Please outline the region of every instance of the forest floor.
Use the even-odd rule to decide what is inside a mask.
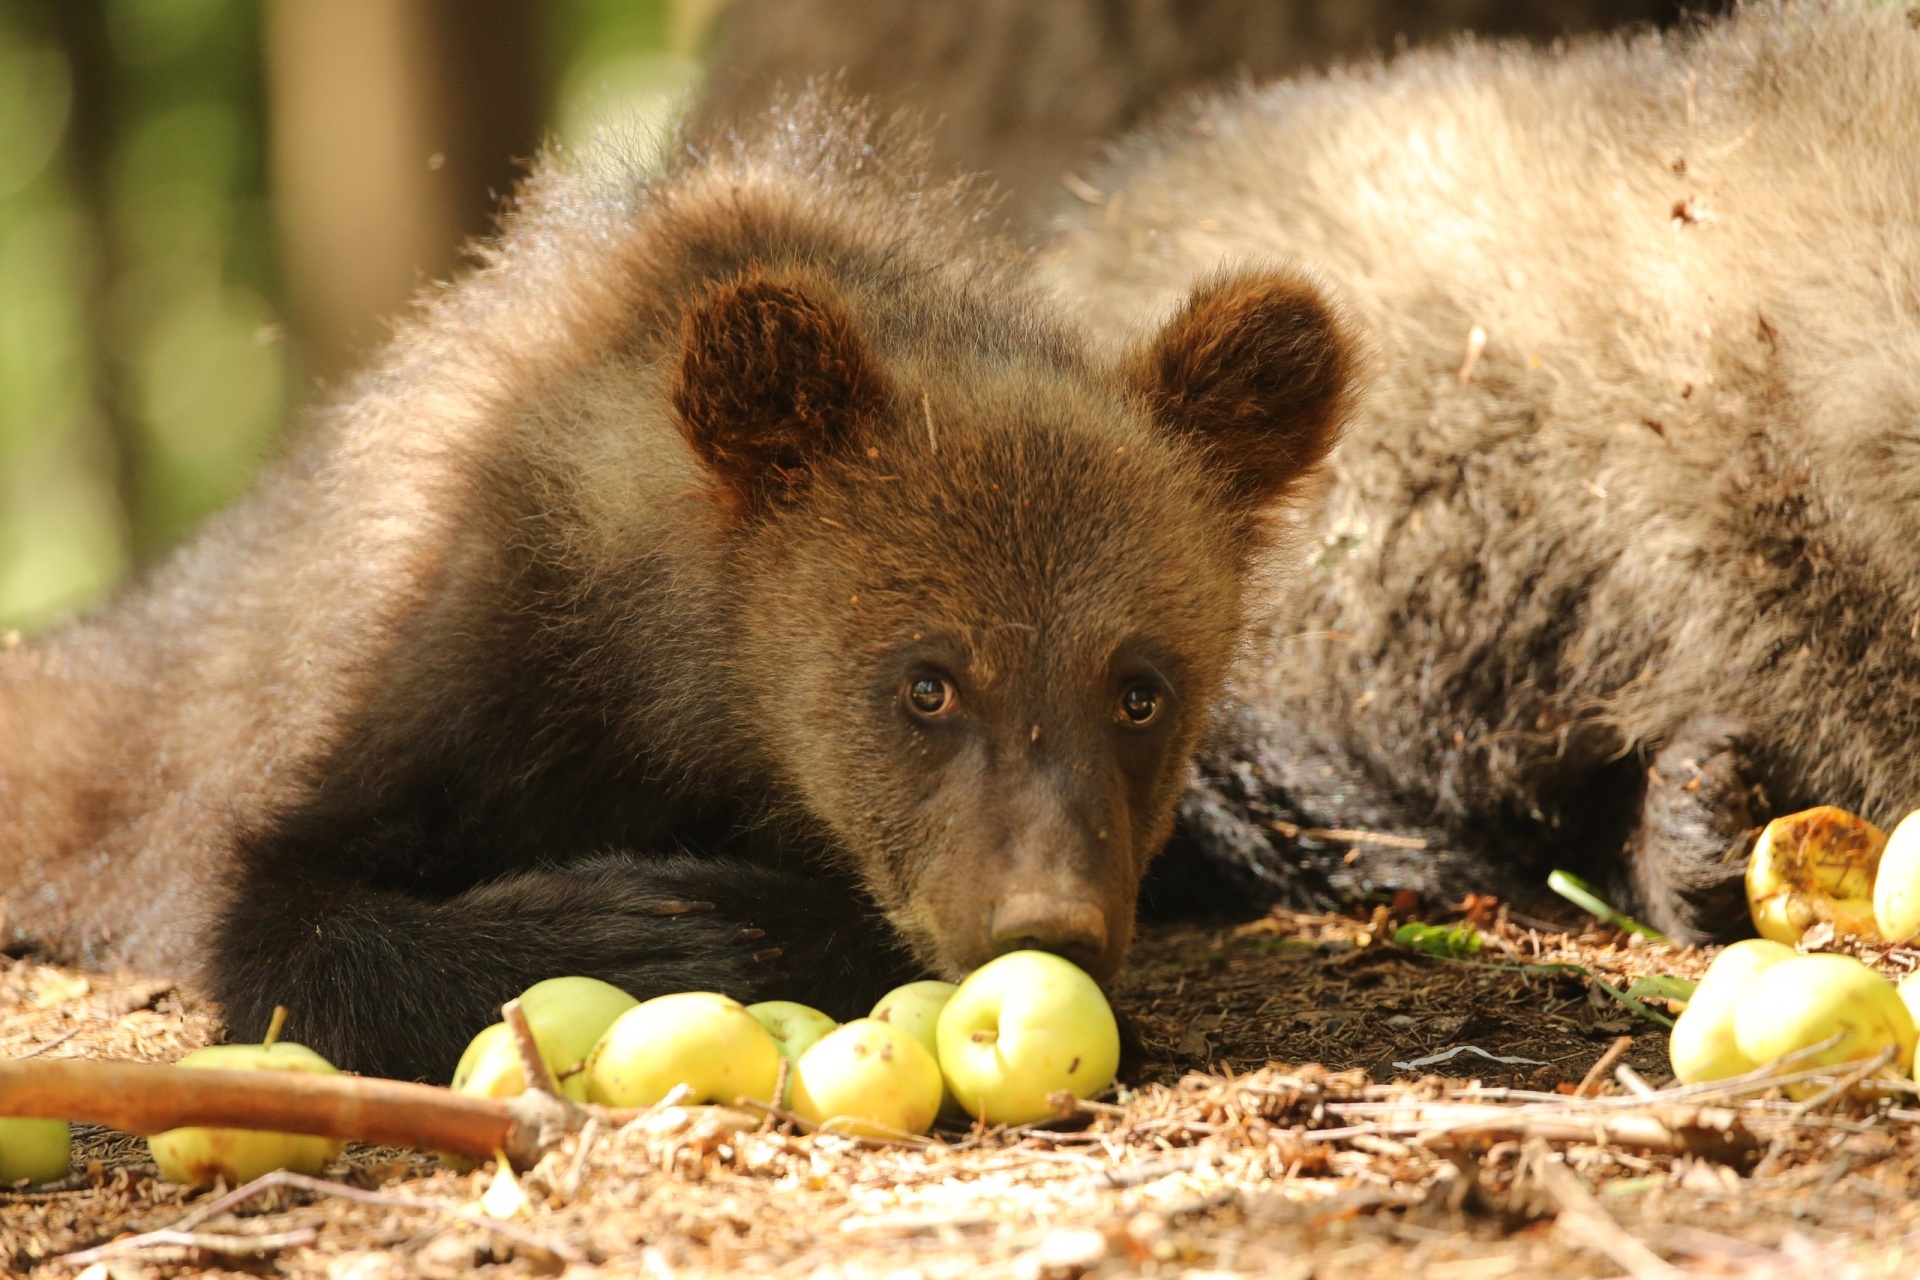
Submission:
[[[1120,1090],[1052,1129],[974,1130],[901,1145],[798,1133],[730,1111],[672,1107],[620,1127],[591,1124],[517,1179],[522,1201],[503,1200],[493,1162],[461,1174],[420,1153],[352,1145],[327,1174],[339,1190],[273,1188],[213,1215],[214,1196],[161,1182],[142,1141],[95,1128],[77,1130],[73,1174],[49,1188],[0,1191],[0,1270],[90,1280],[195,1274],[278,1275],[348,1280],[500,1274],[669,1277],[737,1274],[1060,1280],[1110,1275],[1343,1277],[1910,1276],[1920,1270],[1920,1110],[1897,1093],[1866,1102],[1831,1087],[1794,1102],[1763,1081],[1679,1091],[1670,1084],[1659,1004],[1615,997],[1648,975],[1698,976],[1710,955],[1599,929],[1569,935],[1525,927],[1482,900],[1477,954],[1444,956],[1394,943],[1392,922],[1279,912],[1248,925],[1150,927],[1112,995],[1131,1041]],[[26,1055],[172,1061],[216,1034],[210,1012],[163,978],[80,974],[0,957],[0,1061]],[[1895,977],[1920,963],[1920,954],[1896,950],[1866,955]],[[132,1236],[178,1226],[170,1239]]]

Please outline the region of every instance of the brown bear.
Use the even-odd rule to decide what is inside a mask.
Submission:
[[[1242,633],[1242,596],[1270,541],[1267,514],[1321,459],[1344,416],[1352,357],[1341,323],[1310,285],[1286,270],[1239,273],[1203,281],[1153,338],[1112,358],[1092,356],[1032,281],[1025,258],[980,232],[976,197],[922,180],[917,154],[852,108],[814,101],[776,114],[758,139],[650,176],[614,155],[553,158],[530,181],[477,271],[424,303],[372,369],[306,427],[248,497],[157,573],[93,616],[0,653],[0,862],[14,927],[91,960],[200,968],[238,1039],[259,1036],[275,1003],[292,1009],[286,1034],[359,1071],[444,1079],[465,1041],[530,981],[570,972],[607,978],[642,998],[685,988],[800,999],[850,1017],[905,975],[958,974],[1009,948],[1048,947],[1107,977],[1127,952],[1141,871],[1167,836],[1179,790]]]
[[[1535,880],[1554,863],[1612,861],[1654,924],[1683,940],[1725,936],[1746,928],[1740,876],[1752,831],[1768,815],[1831,802],[1887,823],[1920,804],[1920,151],[1920,23],[1899,4],[1756,4],[1687,33],[1589,41],[1556,53],[1478,44],[1211,100],[1131,141],[1095,179],[1109,207],[1063,223],[1047,271],[1061,295],[1117,341],[1150,329],[1194,282],[1235,264],[1308,261],[1373,341],[1363,408],[1332,460],[1302,572],[1274,595],[1262,656],[1240,671],[1238,735],[1209,762],[1215,793],[1190,806],[1222,850],[1285,880],[1304,853],[1282,836],[1295,827],[1385,825],[1428,839],[1427,851],[1396,855],[1390,874],[1456,891],[1472,881],[1445,852],[1491,851],[1487,865]]]
[[[1241,77],[1262,79],[1440,38],[1461,30],[1545,40],[1612,25],[1675,21],[1682,7],[1673,0],[1254,0],[731,0],[710,57],[707,85],[694,117],[696,134],[717,137],[735,122],[752,119],[779,93],[818,77],[843,76],[845,88],[890,109],[909,108],[926,120],[939,164],[958,171],[990,173],[1004,198],[1001,210],[1023,229],[1041,221],[1063,194],[1062,178],[1096,145],[1117,137],[1187,91]]]

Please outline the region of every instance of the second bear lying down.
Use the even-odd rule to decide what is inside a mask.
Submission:
[[[1428,837],[1429,849],[1400,868],[1415,881],[1447,869],[1437,849],[1482,851],[1491,869],[1598,861],[1620,867],[1653,924],[1686,940],[1745,931],[1741,873],[1748,836],[1768,814],[1833,802],[1889,824],[1920,803],[1920,121],[1920,30],[1902,5],[1755,5],[1693,34],[1586,43],[1559,55],[1474,46],[1207,102],[1122,151],[1099,181],[1108,202],[1066,227],[1052,257],[1055,282],[1093,323],[1124,334],[1169,312],[1192,281],[1230,262],[1308,260],[1352,307],[1375,343],[1364,407],[1332,462],[1314,544],[1273,601],[1270,641],[1241,684],[1249,712],[1213,775],[1225,801],[1190,806],[1203,817],[1288,805],[1304,826],[1367,826],[1372,814]],[[1277,875],[1295,866],[1254,821],[1215,822],[1213,838]],[[1443,889],[1485,887],[1473,861]]]

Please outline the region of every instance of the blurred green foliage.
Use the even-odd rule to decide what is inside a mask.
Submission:
[[[296,344],[286,340],[266,164],[268,143],[259,0],[0,0],[0,628],[40,626],[97,601],[130,569],[154,561],[244,488],[306,384]],[[661,126],[697,80],[691,45],[714,0],[551,0],[541,8],[548,38],[541,57],[556,133],[577,138],[593,118],[616,113]]]

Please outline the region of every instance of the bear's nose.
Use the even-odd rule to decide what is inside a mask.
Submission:
[[[1108,937],[1104,911],[1090,902],[1037,893],[1015,893],[995,904],[989,919],[989,937],[997,955],[1018,950],[1040,950],[1059,954],[1085,968],[1093,968],[1105,951]]]

